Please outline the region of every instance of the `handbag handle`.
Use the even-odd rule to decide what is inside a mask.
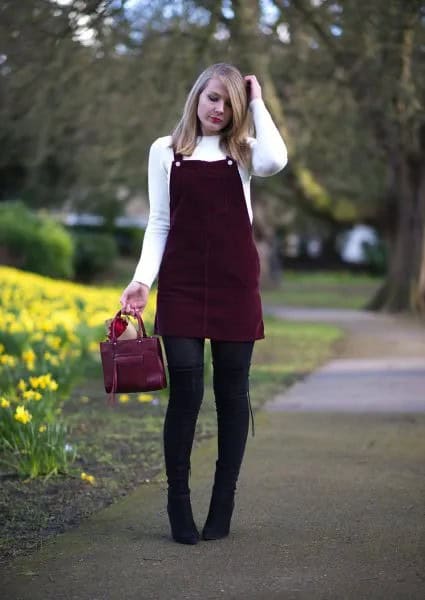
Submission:
[[[136,316],[138,321],[137,338],[139,341],[142,337],[147,337],[147,335],[145,327],[142,319],[139,313],[137,312],[136,311]],[[115,320],[123,314],[120,308],[116,314],[113,319],[111,326],[112,336],[111,342],[116,343],[117,340],[115,330]],[[143,332],[143,336],[142,335]]]

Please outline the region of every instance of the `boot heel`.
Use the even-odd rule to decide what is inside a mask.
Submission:
[[[200,539],[200,535],[194,522],[190,499],[190,495],[187,494],[183,495],[169,495],[168,498],[167,510],[171,528],[172,536],[175,541],[182,544],[195,545]]]
[[[234,508],[234,496],[224,496],[212,495],[208,516],[202,532],[202,539],[207,541],[220,539],[229,536],[230,524]]]

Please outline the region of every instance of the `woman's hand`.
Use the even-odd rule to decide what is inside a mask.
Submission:
[[[244,78],[247,87],[248,103],[252,100],[258,98],[262,99],[262,92],[261,87],[255,75],[245,75]]]
[[[122,313],[136,316],[136,313],[142,313],[147,303],[150,288],[145,284],[133,281],[127,287],[122,294],[120,300]]]

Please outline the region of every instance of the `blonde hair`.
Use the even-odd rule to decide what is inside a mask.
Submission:
[[[189,93],[184,107],[183,114],[172,134],[171,146],[176,153],[190,156],[196,148],[197,136],[202,135],[201,127],[197,114],[199,97],[212,78],[218,78],[227,89],[232,109],[232,118],[227,126],[219,132],[221,136],[220,141],[220,146],[225,153],[231,156],[239,163],[248,168],[250,163],[251,151],[247,139],[253,129],[248,109],[248,100],[246,90],[245,81],[237,68],[229,64],[223,63],[217,63],[204,70],[198,77]]]

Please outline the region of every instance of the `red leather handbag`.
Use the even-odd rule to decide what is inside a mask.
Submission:
[[[145,392],[163,389],[167,386],[166,376],[161,346],[159,338],[147,336],[144,324],[139,314],[136,315],[138,322],[137,338],[120,340],[117,337],[115,322],[122,314],[120,309],[112,321],[110,329],[111,333],[110,339],[100,343],[100,349],[104,380],[105,390],[110,394],[109,403],[115,403],[115,393]]]

